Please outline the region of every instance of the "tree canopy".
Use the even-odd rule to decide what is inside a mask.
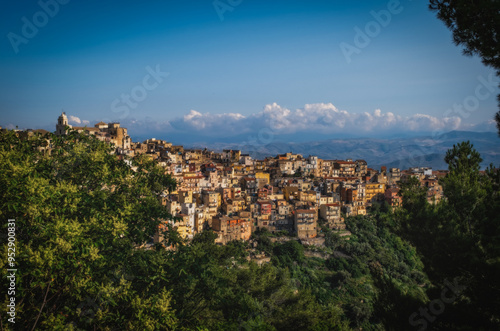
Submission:
[[[497,71],[497,76],[500,76],[500,2],[496,0],[430,0],[429,8],[437,13],[438,18],[443,21],[453,34],[453,40],[455,44],[464,47],[463,51],[465,55],[471,56],[476,55],[480,56],[484,64],[493,68]],[[500,134],[500,110],[495,115],[499,136]],[[500,95],[498,95],[499,108],[500,106]]]
[[[500,174],[494,166],[481,173],[478,167],[480,156],[469,143],[458,144],[448,152],[449,173],[442,181],[446,198],[434,205],[428,204],[423,190],[413,178],[401,188],[404,208],[374,207],[371,214],[346,218],[346,226],[351,235],[345,238],[326,228],[325,247],[305,247],[294,237],[284,237],[275,242],[268,231],[256,231],[252,238],[257,248],[241,241],[233,241],[224,246],[215,244],[216,233],[207,231],[196,234],[191,242],[178,241],[175,230],[169,227],[164,245],[151,245],[151,239],[162,221],[172,219],[159,200],[161,194],[174,188],[176,183],[158,166],[143,156],[126,163],[111,152],[110,147],[96,139],[73,132],[66,136],[48,136],[52,141],[52,153],[46,153],[47,137],[38,135],[22,138],[12,131],[0,132],[0,212],[2,219],[16,219],[16,324],[6,323],[4,310],[0,311],[1,328],[8,330],[235,330],[322,330],[379,329],[404,330],[429,322],[437,329],[498,329],[500,325],[500,285],[498,277],[500,269]],[[445,312],[428,320],[419,312],[433,302],[450,283],[461,292],[446,303]],[[6,278],[7,242],[2,240],[0,256],[1,277]],[[252,260],[256,253],[270,256],[270,262],[259,265]],[[7,233],[7,222],[2,222],[2,234]],[[1,299],[6,306],[8,298],[5,293]],[[164,249],[174,243],[176,250]]]
[[[403,204],[410,203],[395,214],[395,222],[398,234],[415,246],[425,266],[424,270],[435,287],[428,291],[429,298],[440,299],[440,293],[452,280],[461,289],[460,294],[445,307],[446,311],[442,316],[417,321],[432,323],[436,329],[466,330],[471,329],[498,329],[500,325],[500,282],[498,276],[500,272],[500,227],[499,170],[491,166],[484,172],[480,172],[479,165],[481,158],[479,154],[469,142],[463,142],[453,146],[447,153],[445,159],[449,167],[449,173],[439,181],[443,185],[444,199],[439,203],[431,206],[424,199],[419,208],[412,208],[416,190],[403,193]],[[412,197],[409,201],[405,196]]]

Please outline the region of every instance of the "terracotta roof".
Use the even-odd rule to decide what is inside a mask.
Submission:
[[[184,179],[200,179],[205,178],[205,176],[183,176]]]
[[[298,213],[304,213],[313,214],[316,212],[313,210],[300,209],[295,211]]]

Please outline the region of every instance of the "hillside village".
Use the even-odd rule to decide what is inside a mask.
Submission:
[[[284,231],[291,235],[296,235],[301,241],[312,242],[321,239],[321,225],[340,232],[345,229],[344,217],[366,214],[372,205],[386,202],[393,207],[400,207],[399,183],[416,176],[423,187],[427,188],[427,200],[434,204],[442,198],[442,189],[437,180],[445,175],[447,171],[434,171],[428,168],[412,168],[404,170],[393,168],[371,169],[365,160],[324,160],[312,155],[306,157],[300,154],[288,153],[257,160],[239,150],[225,150],[218,152],[205,149],[189,149],[165,141],[152,138],[142,142],[132,142],[126,128],[122,128],[119,123],[98,123],[91,127],[71,127],[64,111],[58,118],[55,134],[64,136],[69,128],[90,135],[114,146],[116,155],[125,160],[138,155],[145,155],[163,167],[177,182],[176,190],[162,194],[162,203],[176,219],[174,225],[182,237],[189,240],[197,233],[211,229],[218,235],[216,242],[222,244],[235,240],[249,240],[255,230],[264,228],[273,233]],[[27,134],[48,132],[43,130],[27,130]],[[158,243],[162,239],[159,231],[153,240]]]

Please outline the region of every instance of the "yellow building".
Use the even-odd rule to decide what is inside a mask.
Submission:
[[[192,239],[193,235],[193,229],[192,225],[189,224],[189,216],[184,214],[177,214],[176,217],[182,218],[182,221],[174,223],[174,227],[178,232],[180,236],[184,239]]]
[[[366,201],[369,202],[376,200],[380,200],[384,199],[385,189],[386,184],[376,183],[366,183],[365,188],[365,193]]]
[[[310,202],[316,202],[317,198],[317,195],[315,191],[299,191],[298,193],[300,202],[301,201]]]
[[[184,190],[180,190],[178,191],[179,203],[185,203],[190,204],[188,203],[193,203],[193,198],[192,191]]]
[[[257,183],[258,188],[262,188],[265,184],[266,185],[270,184],[270,174],[268,173],[261,172],[257,172],[256,171],[255,176]]]
[[[219,192],[213,191],[208,191],[204,190],[203,192],[202,190],[202,200],[204,205],[211,208],[213,207],[217,208],[221,206],[221,197]]]

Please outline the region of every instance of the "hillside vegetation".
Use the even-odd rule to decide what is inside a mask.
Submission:
[[[446,199],[433,207],[427,203],[425,192],[413,180],[402,186],[404,208],[393,210],[385,205],[373,209],[369,215],[346,219],[346,226],[352,235],[346,238],[325,229],[325,248],[305,247],[295,240],[272,243],[270,232],[260,231],[253,234],[256,250],[271,257],[271,262],[261,266],[249,261],[249,243],[234,241],[222,247],[214,243],[216,236],[212,231],[201,232],[189,243],[183,242],[173,228],[165,232],[165,245],[173,245],[176,250],[165,250],[163,245],[148,246],[159,224],[171,217],[160,203],[159,195],[174,188],[176,183],[158,166],[144,158],[136,158],[130,165],[111,154],[108,146],[96,140],[73,132],[65,137],[51,136],[54,147],[50,156],[42,153],[46,140],[39,136],[21,140],[13,131],[0,132],[0,212],[2,219],[2,236],[7,233],[7,219],[16,219],[16,324],[8,323],[5,309],[1,310],[2,329],[11,330],[392,330],[423,330],[427,328],[446,330],[500,329],[500,173],[491,167],[484,175],[479,172],[480,156],[467,142],[457,145],[445,156],[451,173],[443,180]],[[0,260],[2,279],[7,279],[7,241],[3,239]],[[322,258],[306,256],[305,252],[320,249]],[[8,299],[5,293],[1,298],[4,308]]]

